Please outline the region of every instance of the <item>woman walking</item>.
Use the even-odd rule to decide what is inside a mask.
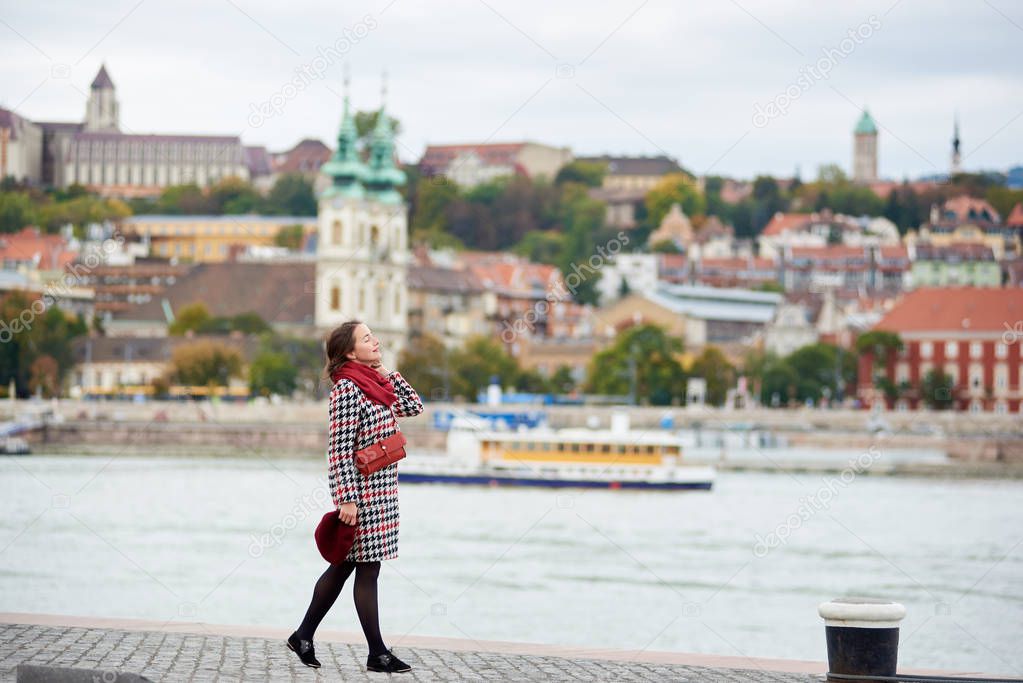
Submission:
[[[314,632],[337,598],[347,578],[355,572],[353,595],[356,610],[369,647],[367,670],[392,673],[410,671],[411,667],[394,655],[385,645],[380,633],[378,615],[377,582],[381,561],[397,558],[399,521],[397,461],[364,477],[355,466],[354,453],[400,431],[395,418],[415,416],[424,410],[418,394],[397,371],[389,372],[382,366],[379,342],[366,324],[355,320],[340,325],[329,334],[326,343],[326,373],[334,383],[329,398],[328,482],[341,522],[357,526],[354,542],[345,560],[329,566],[316,583],[310,605],[300,626],[286,642],[307,666],[319,668],[313,645]]]

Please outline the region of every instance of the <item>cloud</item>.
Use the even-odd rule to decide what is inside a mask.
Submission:
[[[968,168],[1004,168],[1021,162],[1023,119],[1023,81],[1015,60],[1023,19],[1015,8],[953,2],[874,1],[831,6],[823,13],[814,2],[742,0],[714,4],[660,0],[611,3],[462,0],[429,3],[384,0],[345,6],[298,0],[286,3],[242,0],[163,2],[122,0],[82,5],[74,2],[20,3],[9,9],[1,26],[9,56],[0,67],[0,101],[38,120],[81,120],[85,93],[101,61],[105,61],[118,89],[123,122],[134,131],[240,133],[246,142],[281,150],[308,136],[333,141],[340,111],[340,65],[287,103],[286,111],[254,130],[246,126],[250,103],[265,101],[323,46],[371,13],[379,25],[350,51],[355,107],[366,110],[380,105],[380,72],[389,71],[389,109],[403,121],[402,157],[413,162],[430,142],[527,139],[572,147],[578,153],[672,154],[688,167],[747,177],[760,172],[790,174],[798,164],[806,177],[821,163],[851,164],[851,131],[864,104],[881,123],[881,174],[897,178],[946,170],[953,114],[960,112]],[[780,93],[811,63],[873,13],[882,27],[795,102],[787,114],[760,131],[750,125],[754,105]],[[50,79],[53,62],[72,64],[70,79]],[[558,78],[558,65],[571,65],[571,78]],[[992,138],[972,155],[970,148]]]

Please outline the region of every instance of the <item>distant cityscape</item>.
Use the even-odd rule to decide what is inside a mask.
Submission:
[[[183,348],[203,343],[225,345],[240,361],[207,383],[237,388],[237,396],[316,393],[295,368],[281,370],[284,382],[264,380],[269,368],[319,363],[315,346],[327,330],[352,317],[368,322],[380,340],[386,364],[421,374],[429,399],[450,399],[458,386],[445,359],[471,358],[487,370],[462,396],[470,400],[491,375],[536,393],[635,395],[640,402],[731,407],[815,405],[906,410],[937,409],[1023,414],[1023,165],[988,174],[964,171],[959,120],[950,121],[948,174],[910,180],[879,176],[879,127],[866,109],[841,135],[851,135],[847,169],[823,166],[816,179],[697,177],[671,156],[576,155],[569,147],[532,141],[430,144],[416,163],[401,163],[395,150],[396,124],[383,101],[370,110],[353,110],[346,89],[336,141],[300,140],[292,149],[273,152],[233,136],[136,134],[123,130],[115,82],[104,64],[93,79],[82,122],[31,121],[0,108],[0,217],[0,296],[5,302],[0,342],[16,344],[50,324],[40,310],[51,307],[80,316],[86,328],[66,332],[67,354],[20,350],[2,379],[19,394],[116,397],[167,395],[169,384],[192,385],[181,371]],[[669,359],[678,382],[644,379],[628,349],[646,329],[683,342]],[[478,346],[482,340],[505,355],[516,373],[503,375]],[[39,213],[90,196],[92,212]],[[608,360],[633,374],[607,381]],[[287,340],[313,342],[311,354],[297,354]]]

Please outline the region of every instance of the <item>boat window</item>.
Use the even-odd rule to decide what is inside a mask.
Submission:
[[[602,444],[601,447],[601,452],[604,453],[610,453],[611,448],[609,444]]]
[[[649,444],[646,448],[647,455],[648,454],[653,454],[654,452],[654,446],[650,445]]]
[[[511,442],[511,446],[512,450],[520,450],[521,447],[520,442],[516,441],[512,441],[514,442]]]
[[[619,444],[617,447],[617,451],[619,454],[623,454],[626,452],[626,448],[624,444]]]
[[[571,446],[571,451],[576,453],[580,451],[580,444],[578,443],[572,443]]]
[[[589,443],[584,445],[584,452],[589,453],[595,452],[594,451],[594,444]]]

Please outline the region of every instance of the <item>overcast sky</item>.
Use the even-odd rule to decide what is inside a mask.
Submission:
[[[670,154],[694,172],[750,177],[760,173],[813,177],[822,162],[851,166],[851,132],[865,105],[880,126],[880,174],[893,179],[947,171],[954,114],[959,112],[965,169],[1004,169],[1023,162],[1023,2],[1004,0],[895,0],[849,2],[781,0],[566,2],[487,0],[373,0],[361,3],[247,0],[115,0],[33,2],[0,0],[0,38],[3,46],[0,104],[34,120],[82,120],[90,82],[103,61],[116,85],[125,132],[239,134],[244,142],[281,150],[308,136],[333,143],[340,114],[342,60],[351,63],[353,104],[361,110],[379,107],[381,72],[389,73],[388,108],[404,124],[398,154],[414,163],[427,143],[531,140],[571,147],[575,154]],[[788,99],[784,114],[768,107]]]

